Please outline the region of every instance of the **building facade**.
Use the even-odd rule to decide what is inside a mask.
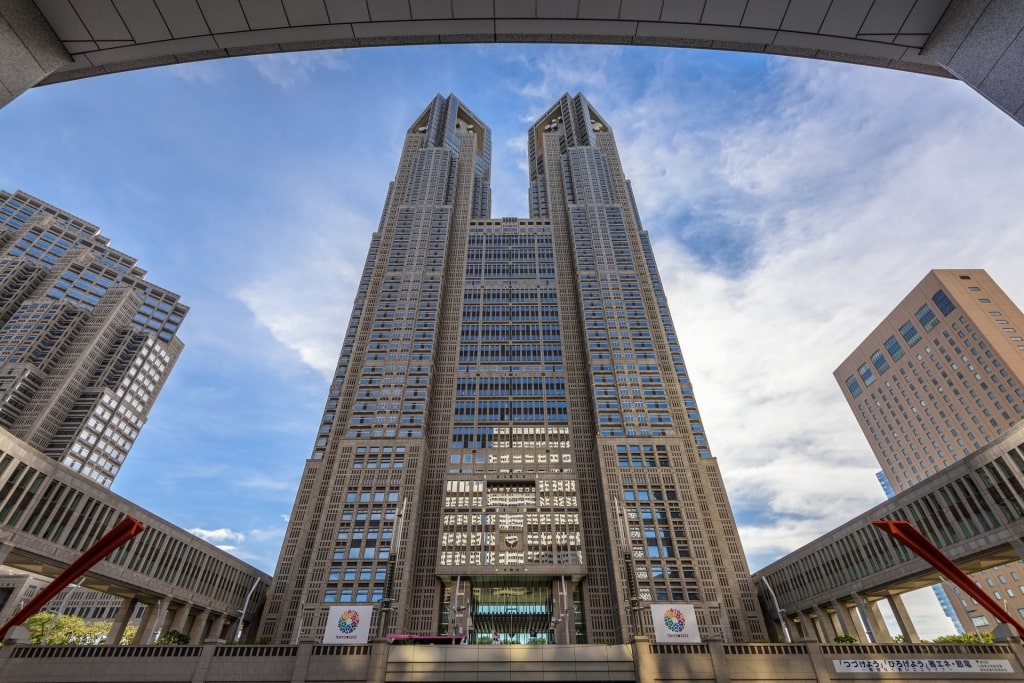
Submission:
[[[582,95],[564,95],[528,130],[530,218],[490,218],[490,129],[456,98],[437,96],[409,129],[378,229],[374,233],[316,443],[302,477],[261,626],[261,635],[281,644],[321,636],[332,605],[376,603],[373,633],[462,634],[489,642],[619,643],[651,630],[649,603],[691,603],[703,631],[737,641],[761,640],[766,633],[717,463],[710,452],[647,233],[642,228],[609,125]]]
[[[0,426],[39,451],[110,488],[183,346],[176,333],[188,310],[176,294],[151,283],[133,258],[112,248],[97,227],[25,193],[0,191]]]
[[[882,476],[894,492],[903,491],[987,444],[1024,418],[1024,314],[984,270],[932,270],[846,359],[834,373],[882,469]],[[1013,613],[1024,616],[1024,565],[1016,563],[971,575],[976,582]],[[968,630],[995,626],[996,620],[953,586],[946,587],[959,620]]]

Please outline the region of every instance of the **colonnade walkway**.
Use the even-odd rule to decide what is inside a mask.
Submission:
[[[1024,559],[1024,422],[981,449],[754,574],[764,612],[777,638],[784,638],[782,623],[791,638],[800,637],[830,642],[838,635],[852,635],[862,642],[892,642],[893,638],[884,624],[879,609],[879,601],[888,601],[906,643],[919,640],[900,594],[945,580],[933,567],[870,523],[874,520],[903,520],[912,524],[967,574]]]
[[[102,560],[75,582],[80,586],[123,598],[107,642],[118,644],[139,603],[147,606],[134,643],[149,644],[155,635],[172,629],[190,636],[190,642],[202,642],[207,638],[234,638],[241,620],[254,627],[270,583],[270,576],[131,502],[25,445],[7,432],[0,429],[0,565],[53,579],[125,516],[135,517],[146,529]],[[1,624],[17,611],[14,604],[0,609]]]

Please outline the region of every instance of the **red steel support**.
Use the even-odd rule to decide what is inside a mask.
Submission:
[[[1024,638],[1024,627],[1015,620],[994,600],[979,587],[951,560],[947,557],[909,522],[898,520],[876,520],[871,523],[889,534],[898,541],[913,551],[980,604],[1002,622],[1013,627],[1021,638]]]
[[[123,544],[144,530],[144,524],[127,515],[112,529],[88,549],[45,588],[6,623],[0,629],[0,642],[4,638],[11,627],[22,624],[26,619],[34,614],[55,596],[94,565]]]

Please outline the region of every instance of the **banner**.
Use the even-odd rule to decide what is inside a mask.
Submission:
[[[370,625],[373,612],[372,606],[366,605],[342,605],[330,607],[329,613],[322,644],[342,644],[347,645],[364,644],[368,642]]]
[[[697,643],[701,642],[694,606],[687,604],[651,604],[651,613],[655,635],[655,642],[660,644],[683,643]]]

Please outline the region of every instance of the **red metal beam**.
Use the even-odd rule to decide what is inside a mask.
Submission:
[[[876,520],[871,523],[886,532],[918,555],[969,595],[1002,622],[1013,627],[1021,638],[1024,638],[1024,627],[1014,619],[993,599],[978,586],[951,560],[943,554],[939,548],[932,543],[911,524],[901,520]]]
[[[22,609],[0,628],[0,642],[4,638],[11,627],[22,624],[26,619],[34,614],[61,591],[114,550],[144,530],[144,524],[127,515],[113,528],[89,548]]]

